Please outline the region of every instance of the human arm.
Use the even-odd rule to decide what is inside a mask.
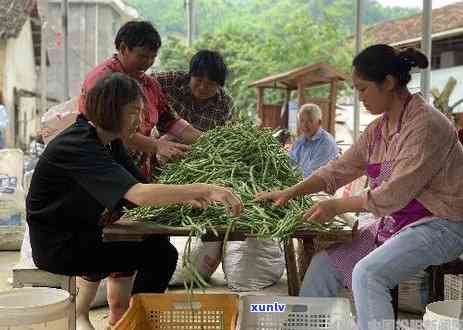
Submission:
[[[164,139],[159,139],[152,137],[147,137],[140,133],[135,133],[130,139],[125,142],[131,148],[135,150],[147,153],[156,154],[161,156],[166,159],[175,159],[184,157],[185,153],[191,149],[191,147],[187,145],[179,143],[168,141]]]
[[[283,206],[290,200],[302,195],[311,194],[316,193],[322,191],[325,185],[324,181],[318,176],[312,175],[303,181],[295,185],[285,189],[281,190],[277,190],[269,192],[258,192],[255,196],[256,201],[263,201],[268,200],[273,201],[276,206]]]
[[[241,200],[231,191],[222,187],[202,184],[182,185],[169,185],[147,184],[141,183],[135,179],[133,175],[101,145],[97,143],[87,143],[80,145],[76,145],[72,154],[60,155],[62,159],[61,164],[66,163],[65,167],[74,181],[103,206],[111,211],[116,210],[126,200],[136,205],[146,206],[150,205],[154,206],[181,203],[189,203],[196,207],[206,207],[209,203],[218,202],[223,204],[236,216],[242,209]]]
[[[203,133],[203,132],[195,128],[191,125],[188,125],[180,132],[175,136],[182,142],[189,145],[195,143]]]
[[[135,204],[142,206],[160,206],[172,204],[188,203],[196,207],[200,207],[204,208],[208,205],[214,202],[218,202],[224,205],[230,214],[234,216],[238,216],[243,208],[243,205],[239,197],[234,194],[231,190],[219,186],[204,184],[170,185],[160,184],[141,184],[140,183],[131,187],[124,196],[124,198]]]
[[[344,213],[351,212],[361,212],[365,211],[363,204],[364,204],[363,197],[361,196],[353,196],[349,197],[335,199],[331,199],[319,202],[311,207],[303,216],[304,220],[309,221],[313,221],[322,223],[328,221],[332,219],[336,216]]]

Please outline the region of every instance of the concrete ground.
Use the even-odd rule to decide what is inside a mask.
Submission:
[[[11,270],[16,265],[20,257],[20,252],[4,252],[0,251],[0,292],[11,289]],[[232,293],[232,291],[227,288],[221,265],[220,265],[210,280],[211,288],[207,289],[206,293]],[[108,330],[108,325],[107,323],[108,307],[100,307],[92,310],[90,314],[91,320],[97,330]],[[280,281],[274,285],[266,288],[258,292],[248,292],[242,294],[250,294],[255,293],[259,294],[280,295],[284,296],[287,295],[287,285],[286,274],[284,274]],[[399,315],[400,319],[419,319],[423,316],[411,314],[401,313]],[[181,293],[185,292],[183,288],[179,287],[180,288],[170,288],[169,291]],[[343,296],[348,296],[348,292],[343,292]]]

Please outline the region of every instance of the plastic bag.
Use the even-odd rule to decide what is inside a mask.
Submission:
[[[50,108],[41,118],[41,134],[45,143],[46,144],[59,134],[62,131],[73,123],[74,123],[78,114],[77,104],[78,102],[78,98],[73,98],[66,102],[62,103]]]
[[[25,216],[25,194],[22,186],[23,174],[23,152],[18,149],[2,149],[0,152],[0,250],[19,250],[21,243],[24,230]]]
[[[231,241],[227,243],[226,249],[226,253],[223,259],[222,265],[228,287],[235,291],[257,291],[274,284],[279,281],[285,270],[285,262],[283,250],[279,243],[272,240],[260,240],[247,238],[246,241]]]
[[[0,104],[0,129],[4,129],[8,127],[9,123],[9,118],[8,113],[6,107],[2,104]]]
[[[204,242],[200,239],[192,237],[190,258],[196,269],[203,278],[204,280],[208,281],[218,266],[221,260],[222,242]],[[179,254],[176,269],[168,285],[183,285],[185,277],[183,270],[183,260],[184,250],[188,237],[171,237],[171,242],[176,248]]]

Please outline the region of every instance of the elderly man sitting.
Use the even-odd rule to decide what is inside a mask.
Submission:
[[[298,110],[298,118],[299,130],[301,134],[294,143],[289,153],[290,156],[303,170],[304,177],[308,177],[314,171],[337,157],[339,153],[339,149],[333,136],[321,127],[322,115],[321,109],[316,104],[305,104]]]

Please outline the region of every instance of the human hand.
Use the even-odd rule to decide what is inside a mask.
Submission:
[[[336,215],[340,214],[339,209],[338,200],[334,199],[322,201],[312,206],[308,211],[303,214],[303,219],[308,222],[316,222],[323,223],[332,220]]]
[[[109,225],[115,222],[121,218],[123,214],[122,209],[114,210],[111,211],[111,210],[106,209],[102,215],[101,216],[99,221],[99,225],[104,227],[105,226]]]
[[[184,157],[187,151],[191,150],[191,146],[179,143],[169,141],[162,139],[157,139],[155,143],[155,152],[159,157],[160,159],[164,160],[168,160],[179,159]]]
[[[195,184],[194,190],[199,193],[196,198],[187,201],[185,202],[195,207],[202,208],[206,208],[210,204],[214,202],[218,202],[224,205],[228,213],[233,216],[239,216],[244,206],[240,198],[233,192],[230,189],[215,185],[203,184]]]
[[[287,188],[283,190],[277,190],[269,192],[260,192],[256,193],[255,197],[255,201],[271,201],[273,202],[275,206],[284,206],[292,197],[290,192]]]

